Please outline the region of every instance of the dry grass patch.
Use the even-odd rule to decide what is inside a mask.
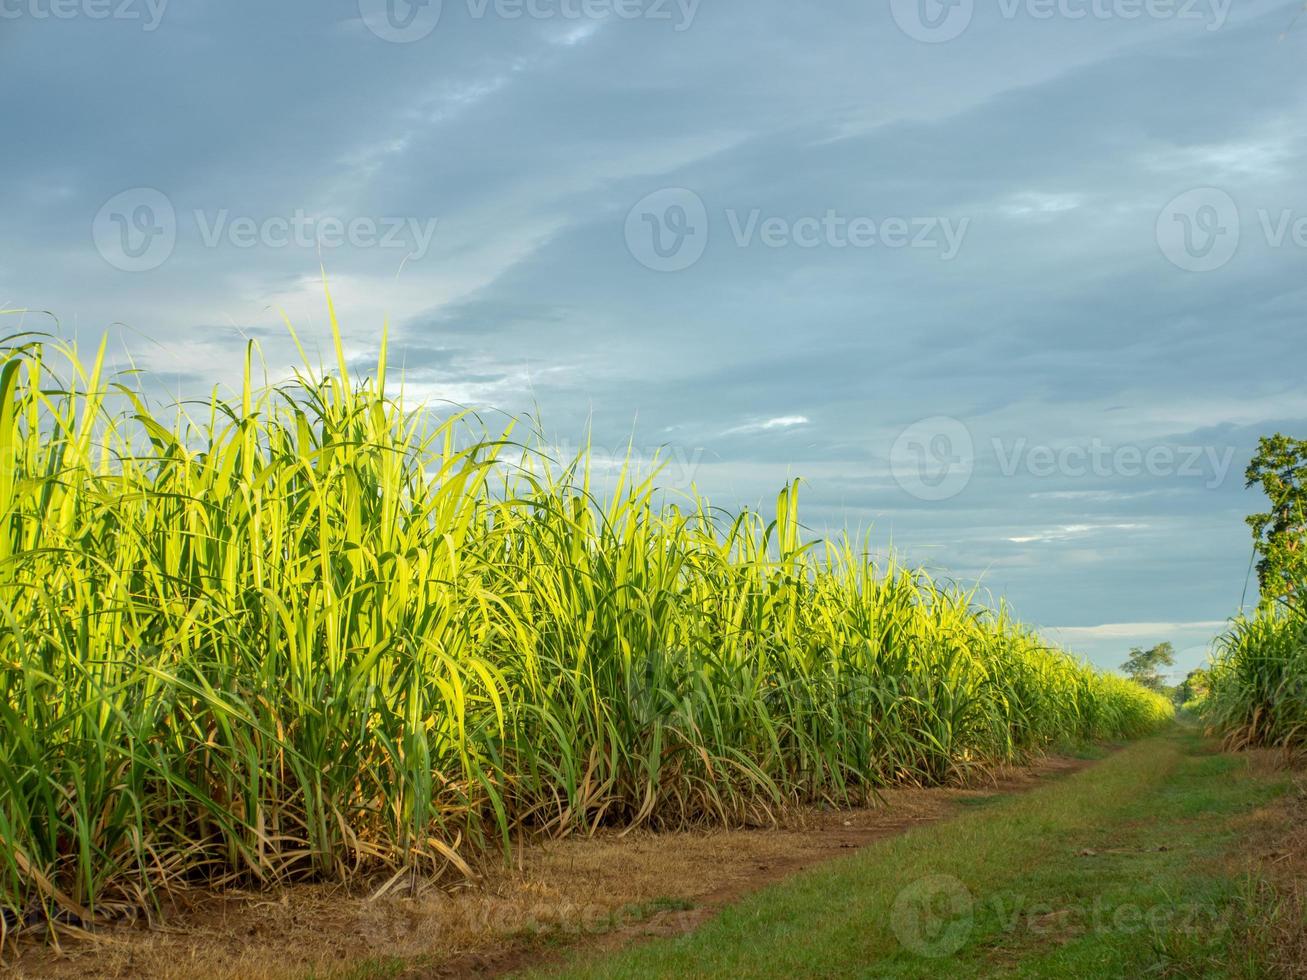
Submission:
[[[1255,884],[1256,893],[1253,897],[1257,909],[1248,941],[1260,943],[1270,951],[1269,959],[1278,977],[1307,978],[1307,762],[1301,755],[1288,756],[1281,751],[1260,750],[1248,754],[1250,769],[1259,774],[1282,773],[1287,766],[1293,782],[1292,788],[1269,805],[1252,812],[1240,828],[1248,844],[1239,855],[1243,870]]]

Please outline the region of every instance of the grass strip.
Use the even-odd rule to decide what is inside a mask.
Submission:
[[[1258,948],[1246,941],[1256,902],[1253,883],[1230,872],[1219,858],[1237,844],[1233,819],[1283,792],[1288,780],[1254,775],[1240,757],[1215,754],[1195,733],[1181,728],[1124,749],[1096,766],[1026,795],[1001,800],[943,823],[916,829],[757,893],[687,937],[646,943],[602,959],[578,955],[562,972],[569,977],[729,976],[737,977],[1144,976],[1251,977],[1269,975]]]

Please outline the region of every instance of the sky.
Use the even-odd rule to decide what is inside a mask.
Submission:
[[[1118,666],[1132,646],[1172,641],[1191,668],[1245,599],[1251,541],[1242,518],[1261,504],[1242,476],[1261,434],[1307,435],[1304,359],[1307,246],[1307,22],[1296,0],[433,0],[0,0],[0,301],[9,329],[48,329],[87,345],[108,331],[116,364],[147,368],[173,396],[236,383],[247,338],[258,339],[271,375],[285,374],[297,360],[282,315],[317,349],[331,351],[321,272],[325,267],[351,361],[375,359],[384,322],[410,399],[538,415],[552,445],[574,448],[589,436],[600,461],[659,453],[670,491],[698,490],[719,507],[770,506],[785,481],[802,477],[802,517],[815,537],[847,528],[910,560],[1004,598],[1023,619],[1102,666]]]

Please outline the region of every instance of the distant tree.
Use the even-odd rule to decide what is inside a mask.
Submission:
[[[1123,664],[1121,669],[1136,682],[1160,693],[1165,693],[1167,688],[1159,668],[1174,666],[1174,650],[1171,642],[1163,642],[1146,651],[1140,648],[1133,648],[1127,661]]]
[[[1177,687],[1175,701],[1181,705],[1191,701],[1200,700],[1206,697],[1210,689],[1210,678],[1207,670],[1199,668],[1189,672],[1182,683]]]
[[[1257,566],[1259,585],[1263,603],[1285,599],[1296,601],[1307,577],[1307,441],[1278,434],[1260,439],[1258,451],[1246,471],[1247,487],[1260,486],[1272,505],[1268,512],[1250,515],[1246,520],[1252,529],[1256,551],[1261,556]]]

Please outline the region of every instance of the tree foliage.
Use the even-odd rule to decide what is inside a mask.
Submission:
[[[1181,705],[1191,702],[1204,700],[1210,691],[1211,682],[1208,670],[1202,668],[1198,668],[1189,672],[1177,689],[1176,702]]]
[[[1250,515],[1246,520],[1252,530],[1256,550],[1260,558],[1257,569],[1262,602],[1282,600],[1296,601],[1303,583],[1307,578],[1307,441],[1277,434],[1260,439],[1258,451],[1246,471],[1247,487],[1260,486],[1270,503],[1269,511]]]
[[[1147,650],[1140,648],[1132,648],[1129,658],[1122,666],[1122,670],[1136,682],[1154,691],[1163,692],[1166,687],[1160,668],[1174,666],[1175,656],[1171,642],[1163,642]]]

